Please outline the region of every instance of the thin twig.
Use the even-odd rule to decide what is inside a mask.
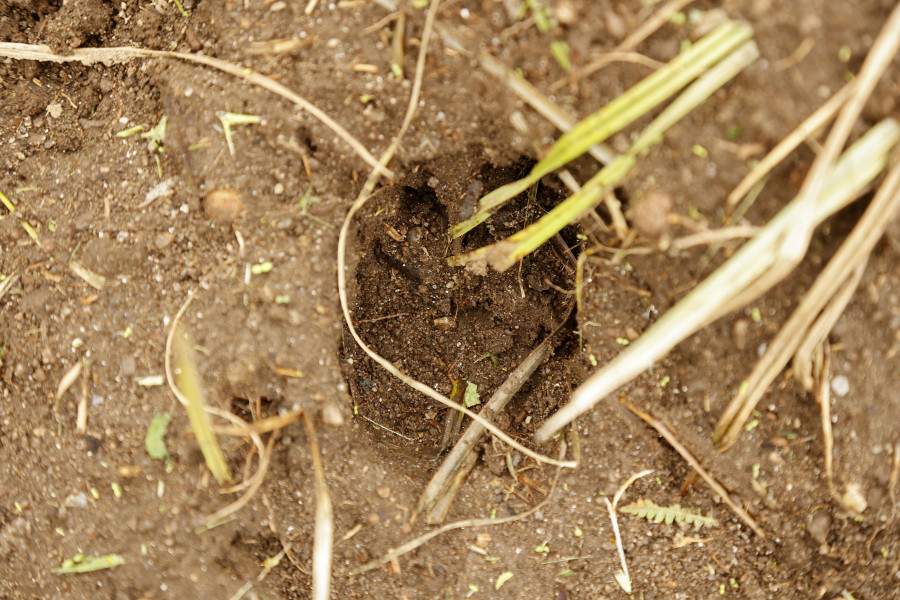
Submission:
[[[623,494],[633,482],[640,478],[652,473],[652,470],[646,469],[629,477],[623,485],[617,490],[611,504],[608,498],[604,497],[604,500],[607,506],[614,533],[615,541],[618,552],[623,573],[629,589],[625,589],[626,593],[630,593],[631,581],[617,520],[616,511],[617,505]],[[623,582],[619,582],[621,586]]]
[[[746,524],[758,535],[765,539],[766,535],[749,514],[732,500],[727,490],[713,477],[705,469],[693,455],[677,438],[674,434],[664,423],[648,413],[636,408],[632,403],[622,399],[625,406],[656,430],[659,434],[665,438],[676,451],[707,483],[726,505]]]
[[[0,283],[0,300],[15,283],[19,277],[19,273],[13,273]]]
[[[575,83],[580,79],[593,73],[616,61],[622,53],[630,53],[634,48],[667,23],[672,14],[681,10],[694,0],[671,0],[661,7],[648,19],[610,52],[606,53],[594,61],[572,73],[565,81],[571,83]]]
[[[381,566],[406,554],[423,545],[435,537],[449,531],[464,528],[497,525],[524,519],[544,507],[550,501],[559,479],[562,465],[566,462],[561,459],[565,456],[566,444],[563,440],[560,445],[560,459],[556,461],[560,467],[556,472],[549,491],[541,502],[525,512],[507,517],[495,518],[467,519],[448,524],[408,542],[380,557],[352,570],[348,575],[355,576]]]
[[[109,64],[127,61],[136,58],[174,58],[211,67],[245,80],[270,91],[291,101],[317,118],[343,140],[367,163],[387,177],[393,178],[393,173],[374,158],[365,147],[344,128],[323,111],[292,90],[268,77],[251,70],[220,59],[199,54],[153,50],[129,47],[99,48],[74,48],[69,55],[56,55],[47,45],[34,45],[0,42],[0,56],[21,60],[31,60],[60,63],[69,62],[80,62],[85,65],[91,65],[98,62]]]
[[[836,495],[833,477],[833,448],[834,444],[830,408],[830,348],[827,341],[822,341],[817,350],[817,383],[815,396],[820,408],[824,447],[824,468],[829,490],[832,496]]]
[[[683,250],[698,245],[710,245],[733,239],[749,238],[759,233],[760,227],[745,225],[739,225],[737,226],[725,227],[693,234],[678,238],[672,241],[669,247],[670,250],[677,251]]]
[[[328,600],[330,593],[333,541],[334,543],[334,519],[332,502],[325,478],[324,469],[314,427],[308,413],[304,412],[303,417],[306,430],[309,437],[309,442],[314,468],[316,487],[315,531],[314,535],[312,569],[312,600]]]
[[[351,336],[365,353],[386,370],[409,386],[450,408],[458,410],[483,425],[501,440],[530,457],[542,462],[570,467],[577,466],[573,461],[559,461],[532,451],[514,440],[508,435],[470,410],[452,402],[449,398],[407,375],[390,362],[378,354],[365,343],[357,332],[350,314],[346,279],[348,267],[346,263],[347,241],[350,225],[355,215],[366,204],[380,176],[379,171],[373,169],[354,203],[349,210],[340,231],[337,250],[338,272],[338,288],[342,311]],[[425,58],[440,0],[436,0],[429,8],[423,33],[414,81],[407,110],[402,124],[397,134],[389,147],[381,157],[380,163],[385,166],[393,156],[415,113],[423,79]]]

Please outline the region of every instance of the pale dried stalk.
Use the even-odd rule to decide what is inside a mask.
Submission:
[[[620,54],[630,52],[667,22],[673,13],[678,12],[695,0],[671,0],[658,9],[650,18],[645,21],[610,52],[603,55],[594,61],[576,71],[569,80],[574,82],[599,70],[617,60]]]
[[[325,478],[325,474],[315,430],[308,414],[304,412],[303,417],[306,430],[309,437],[309,444],[313,462],[316,485],[316,503],[312,569],[312,600],[328,600],[330,593],[332,554],[334,542],[334,525],[333,506]]]
[[[833,478],[833,451],[834,443],[831,418],[830,395],[830,350],[827,342],[823,342],[818,346],[816,359],[817,367],[817,374],[816,399],[820,407],[821,422],[823,434],[824,458],[824,469],[829,490],[832,496],[836,495]]]
[[[735,396],[720,418],[712,439],[727,448],[736,440],[744,423],[771,383],[792,357],[796,357],[798,373],[808,373],[809,350],[802,356],[797,351],[810,334],[811,327],[831,299],[838,295],[845,296],[845,304],[854,289],[860,273],[853,282],[852,273],[867,261],[869,255],[894,215],[900,212],[900,163],[896,163],[892,167],[863,216],[802,299],[800,304],[769,345],[766,352],[756,365],[749,376],[744,390]],[[819,329],[816,339],[822,339],[830,328],[830,324],[824,333]],[[836,317],[834,309],[830,313],[832,326]],[[843,286],[844,294],[838,294]]]
[[[826,102],[782,140],[756,165],[747,174],[728,196],[726,206],[730,209],[737,205],[758,182],[803,142],[831,120],[836,112],[842,107],[854,89],[855,80],[843,87]]]
[[[413,523],[420,512],[429,512],[439,503],[441,498],[446,495],[454,477],[483,435],[485,428],[481,423],[473,422],[447,455],[423,492],[417,507],[409,519]],[[570,318],[574,305],[569,309],[557,328],[536,348],[519,365],[496,391],[478,414],[487,420],[491,420],[503,410],[506,405],[549,355],[553,347],[553,340]],[[428,523],[437,522],[429,517]]]

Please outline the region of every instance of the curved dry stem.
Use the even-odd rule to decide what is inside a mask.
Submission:
[[[414,521],[420,512],[429,512],[445,495],[458,471],[484,433],[484,427],[479,423],[473,422],[446,456],[421,495],[418,505],[410,518],[410,523]],[[571,317],[575,305],[571,302],[569,308],[558,326],[519,365],[485,405],[480,414],[487,419],[492,419],[503,410],[506,405],[549,355],[553,347],[553,341]]]
[[[338,273],[338,289],[342,312],[352,337],[364,352],[387,371],[409,386],[448,407],[462,412],[480,424],[504,442],[537,461],[574,468],[578,464],[573,461],[559,461],[530,450],[472,411],[453,402],[442,394],[400,371],[397,367],[370,348],[361,338],[357,332],[350,313],[346,281],[347,277],[346,251],[349,228],[354,216],[361,210],[368,200],[379,178],[379,171],[373,170],[367,179],[359,195],[346,216],[340,231],[337,251]],[[440,0],[436,0],[429,9],[418,57],[415,78],[406,114],[400,129],[389,147],[381,158],[380,163],[385,166],[391,160],[415,113],[423,79],[425,58]]]
[[[291,101],[317,118],[347,144],[367,163],[384,175],[393,178],[393,173],[378,162],[372,154],[342,126],[313,104],[287,87],[261,74],[217,58],[196,54],[129,47],[97,48],[75,48],[70,55],[56,55],[47,45],[34,45],[4,42],[0,42],[0,56],[22,60],[31,60],[60,63],[69,62],[79,62],[85,65],[97,63],[110,64],[128,61],[135,58],[173,58],[207,66],[246,80]]]

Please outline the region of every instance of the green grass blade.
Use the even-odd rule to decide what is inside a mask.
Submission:
[[[676,93],[692,80],[717,63],[751,38],[753,33],[752,28],[745,24],[729,22],[722,25],[657,71],[649,76],[601,109],[578,124],[558,140],[546,155],[525,178],[498,188],[481,199],[478,212],[470,218],[452,227],[450,231],[452,238],[459,237],[485,220],[503,204],[521,193],[549,173],[561,167],[632,123]]]
[[[618,185],[627,175],[635,163],[637,155],[649,148],[652,144],[660,142],[665,131],[695,108],[707,100],[710,96],[758,58],[758,50],[754,42],[748,41],[698,79],[662,112],[641,134],[627,153],[605,167],[586,183],[580,191],[565,200],[533,224],[500,242],[465,255],[448,258],[449,265],[459,266],[474,260],[485,260],[498,271],[506,270],[522,258],[536,249],[598,202],[606,191]]]
[[[205,403],[201,380],[199,373],[191,353],[192,344],[186,341],[185,337],[176,332],[173,339],[173,348],[175,363],[177,368],[176,377],[179,389],[187,400],[186,409],[190,423],[208,467],[220,485],[231,480],[231,476],[214,433],[211,428],[208,416],[205,410]]]

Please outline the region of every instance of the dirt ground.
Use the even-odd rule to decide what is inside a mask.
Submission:
[[[248,420],[305,408],[316,425],[335,514],[333,598],[612,598],[624,595],[613,577],[620,565],[604,499],[642,468],[654,472],[631,486],[623,503],[645,497],[663,505],[679,503],[721,521],[716,529],[654,524],[621,514],[618,522],[637,598],[893,598],[900,587],[900,525],[890,475],[900,447],[900,259],[896,242],[878,244],[855,297],[832,333],[836,486],[858,485],[867,508],[852,515],[831,498],[823,473],[823,440],[817,403],[787,374],[777,380],[734,449],[720,454],[709,440],[719,414],[862,210],[851,206],[819,229],[807,259],[793,275],[747,309],[701,331],[619,393],[667,422],[768,533],[765,541],[749,531],[656,433],[611,398],[577,421],[580,466],[563,471],[548,503],[522,521],[445,533],[390,565],[351,577],[350,570],[435,527],[407,520],[437,463],[445,410],[390,376],[363,354],[346,332],[337,297],[337,229],[371,168],[316,118],[257,86],[207,67],[164,58],[88,65],[0,61],[0,190],[18,207],[15,216],[0,206],[0,278],[16,278],[0,301],[0,598],[229,598],[250,582],[249,598],[309,598],[315,493],[309,438],[300,422],[279,431],[265,483],[232,520],[204,532],[198,524],[234,499],[211,480],[184,411],[164,385],[145,385],[164,373],[165,342],[172,318],[193,290],[196,298],[181,323],[191,332],[208,402]],[[419,109],[392,167],[397,179],[379,190],[355,221],[350,261],[353,310],[362,338],[404,371],[448,395],[454,377],[472,381],[485,399],[564,317],[575,283],[568,256],[550,243],[507,273],[479,276],[445,265],[447,253],[476,248],[522,228],[560,200],[565,190],[555,177],[546,177],[536,198],[519,199],[452,247],[446,229],[466,216],[474,189],[486,192],[523,175],[559,133],[467,54],[436,36],[429,53]],[[208,54],[264,73],[313,102],[379,156],[401,125],[426,11],[409,5],[402,78],[391,73],[391,2],[320,2],[308,16],[300,0],[182,0],[187,16],[168,0],[8,0],[0,3],[0,41],[47,45],[60,54],[79,47],[133,46]],[[722,14],[751,23],[762,58],[667,133],[618,192],[623,204],[657,190],[673,196],[672,212],[709,227],[721,226],[725,196],[758,159],[857,72],[893,1],[726,0],[694,3],[637,48],[650,59],[668,61],[708,17]],[[601,249],[621,242],[589,216],[561,234],[573,251],[597,250],[587,262],[582,308],[545,362],[496,421],[523,444],[591,371],[611,358],[738,246],[633,255],[619,261]],[[572,115],[584,118],[650,73],[642,64],[619,62],[570,80],[549,47],[565,41],[576,73],[647,21],[659,4],[605,0],[555,0],[523,14],[519,0],[443,1],[436,21],[471,53],[484,51],[521,74]],[[543,499],[557,471],[488,440],[447,520],[521,514]],[[811,143],[780,164],[745,219],[759,225],[795,195],[815,153]],[[898,111],[900,72],[896,61],[864,112],[858,131]],[[120,554],[126,564],[81,575],[52,572],[75,555]],[[169,412],[168,461],[150,459],[143,443],[152,417]],[[243,475],[252,445],[241,438],[221,437],[231,471]],[[162,153],[138,135],[116,136],[134,125],[152,126],[168,120]],[[260,123],[235,126],[230,155],[218,117],[226,112],[258,115]],[[84,375],[56,401],[59,382],[80,362]],[[598,166],[582,158],[572,171],[584,181]],[[87,409],[86,434],[77,432],[76,415],[82,399]],[[609,141],[614,149],[627,148],[633,127]],[[286,549],[289,553],[259,581],[265,562]],[[24,231],[20,218],[34,227],[40,246]],[[541,15],[553,17],[548,31],[535,26]]]

